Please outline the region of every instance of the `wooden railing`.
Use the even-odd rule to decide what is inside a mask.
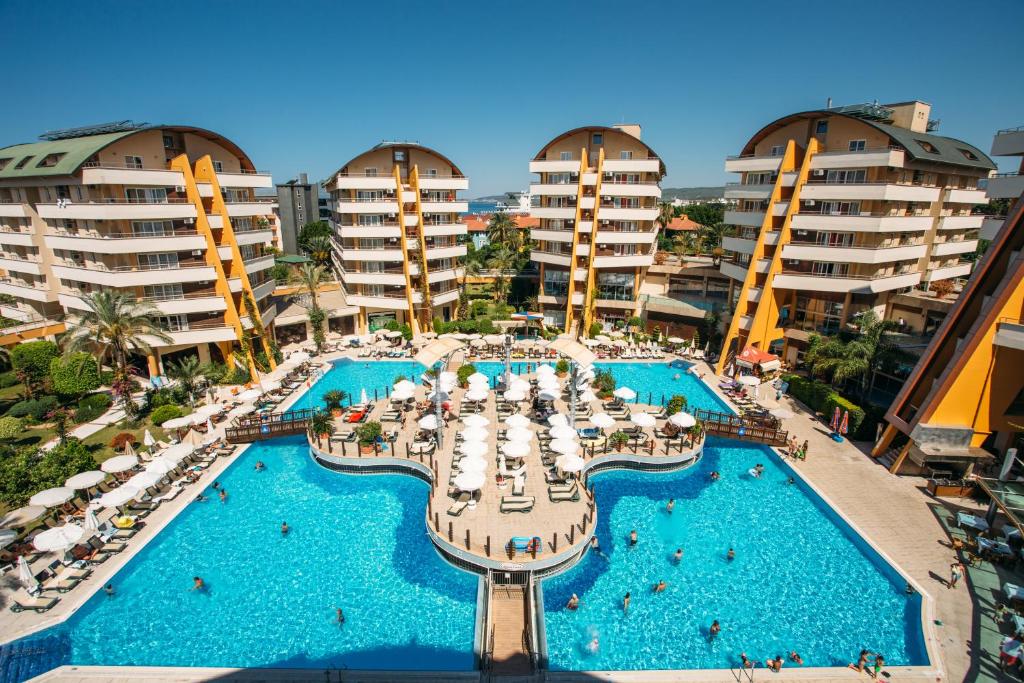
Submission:
[[[307,432],[311,418],[317,411],[310,409],[297,409],[280,413],[272,413],[254,414],[238,418],[232,425],[226,429],[225,437],[229,443],[246,443],[289,435],[302,434]]]
[[[774,446],[785,446],[788,442],[788,432],[780,430],[753,418],[741,417],[727,413],[722,413],[701,409],[695,409],[693,414],[696,419],[702,422],[705,432],[711,435],[750,441],[754,441]]]

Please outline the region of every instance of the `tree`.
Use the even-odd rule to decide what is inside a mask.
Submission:
[[[24,342],[16,345],[11,355],[12,365],[19,377],[34,388],[40,387],[49,374],[52,360],[59,356],[59,350],[55,343],[43,340]]]
[[[702,225],[699,231],[699,235],[698,240],[703,250],[713,253],[715,249],[721,246],[723,234],[725,230],[725,223],[718,222],[710,225]]]
[[[332,242],[330,237],[318,235],[311,238],[306,244],[306,252],[313,261],[319,265],[327,266],[331,260]]]
[[[700,204],[691,204],[685,208],[685,213],[688,218],[702,226],[709,226],[724,222],[724,205],[719,203],[704,203]]]
[[[329,238],[331,235],[331,229],[329,223],[322,221],[314,221],[306,224],[301,228],[297,237],[297,246],[304,251],[308,252],[311,241],[315,238],[320,237],[325,237]]]
[[[326,320],[326,315],[319,305],[319,288],[328,282],[327,270],[321,265],[307,263],[303,265],[293,273],[293,283],[298,286],[298,290],[292,298],[309,311],[309,318],[313,331],[313,337],[317,352],[321,353],[326,340],[325,333],[323,327]]]
[[[901,349],[890,333],[898,327],[897,321],[879,319],[874,311],[868,310],[856,316],[854,320],[858,328],[857,334],[846,341],[837,337],[827,338],[811,335],[805,356],[805,360],[811,368],[812,374],[830,378],[833,384],[856,383],[858,396],[865,402],[870,396],[877,371],[894,368],[897,363],[907,357],[907,353]]]
[[[84,352],[77,352],[68,356],[52,358],[50,365],[50,376],[53,383],[53,389],[56,393],[69,398],[78,399],[101,386],[98,362],[92,355]]]
[[[488,265],[491,269],[495,270],[494,297],[494,302],[505,302],[510,285],[510,279],[507,272],[515,267],[516,260],[516,255],[510,248],[504,247],[500,247],[490,258]]]
[[[176,362],[170,363],[167,368],[168,375],[177,381],[182,389],[187,395],[190,405],[194,405],[194,398],[203,377],[203,368],[197,356],[187,356]]]
[[[460,286],[457,315],[456,317],[461,320],[467,318],[469,302],[467,290],[468,278],[478,276],[481,270],[480,265],[477,261],[467,260],[463,267],[463,273]]]
[[[656,220],[662,231],[667,231],[670,223],[675,217],[675,208],[671,202],[660,202],[658,205],[659,212]]]
[[[71,417],[70,411],[65,408],[57,408],[48,414],[47,417],[53,424],[60,444],[65,444],[67,440],[67,425]]]
[[[171,343],[171,337],[156,323],[160,313],[150,305],[136,300],[121,292],[99,291],[90,294],[83,299],[88,309],[71,326],[65,341],[65,356],[82,351],[94,353],[100,362],[109,357],[114,367],[114,379],[112,388],[121,401],[127,415],[134,415],[138,409],[130,397],[135,384],[131,381],[128,361],[131,354],[153,355],[151,339]]]
[[[335,428],[332,415],[326,411],[318,411],[311,416],[310,424],[310,428],[317,440],[319,446],[323,435],[329,436],[334,433]]]
[[[498,248],[505,248],[511,251],[514,255],[518,255],[523,246],[520,231],[514,219],[506,212],[495,212],[492,216],[488,224],[487,234],[489,243],[494,245]]]
[[[23,428],[22,421],[16,417],[6,416],[0,418],[0,440],[9,440],[18,436],[21,432]]]
[[[326,406],[329,411],[337,411],[341,410],[343,402],[347,396],[346,392],[336,389],[325,392],[323,396],[323,400]]]
[[[952,294],[955,288],[953,280],[949,279],[945,279],[930,282],[930,289],[938,299],[943,299]]]

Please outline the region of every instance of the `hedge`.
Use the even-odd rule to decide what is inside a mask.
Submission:
[[[53,388],[58,394],[68,397],[80,397],[99,388],[100,384],[99,367],[96,358],[87,353],[79,352],[66,357],[59,357],[52,359],[50,366],[50,375],[53,382]]]
[[[76,407],[74,419],[78,423],[90,422],[105,413],[112,403],[112,398],[107,394],[103,393],[99,393],[85,397],[79,401]]]
[[[168,420],[180,417],[182,413],[179,407],[175,405],[163,405],[153,411],[150,416],[151,420],[155,425],[159,426]]]
[[[24,371],[32,382],[42,382],[49,374],[51,361],[60,355],[57,345],[51,341],[39,340],[40,341],[24,342],[17,344],[11,354],[12,367],[16,370]]]
[[[57,397],[52,395],[44,395],[40,399],[20,401],[12,406],[7,414],[12,417],[17,418],[31,417],[37,421],[43,421],[47,415],[58,407],[59,403]]]
[[[796,375],[783,375],[782,379],[789,384],[788,393],[814,410],[823,414],[829,421],[837,406],[841,411],[849,411],[849,425],[848,434],[856,436],[865,418],[865,412],[862,408],[839,395],[832,387],[825,383]]]

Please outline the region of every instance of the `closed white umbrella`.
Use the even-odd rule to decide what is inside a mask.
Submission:
[[[780,407],[770,410],[770,414],[778,419],[788,419],[793,418],[795,414],[790,410],[785,408]]]
[[[556,389],[544,389],[538,392],[538,399],[545,401],[553,401],[558,399],[560,395],[560,391]]]
[[[360,401],[361,405],[365,406],[369,404],[368,396],[365,388],[362,388],[360,394]]]
[[[39,583],[35,578],[29,565],[24,555],[21,555],[18,560],[19,579],[28,591],[33,593],[38,591],[39,587]]]
[[[555,452],[563,454],[573,454],[578,451],[579,445],[576,441],[567,439],[556,439],[551,442],[549,447]]]
[[[454,480],[454,484],[459,490],[466,491],[475,491],[481,489],[485,481],[485,474],[482,472],[461,472]]]
[[[31,505],[19,508],[9,512],[0,519],[0,527],[23,527],[39,519],[47,513],[47,507],[39,505]]]
[[[147,428],[144,433],[143,444],[147,447],[151,448],[157,444],[156,440]]]
[[[56,507],[70,500],[75,494],[75,489],[67,487],[56,487],[41,491],[32,496],[29,501],[29,505],[41,505],[47,507]]]
[[[688,428],[695,425],[696,421],[693,415],[683,412],[677,412],[669,417],[668,420],[671,424],[681,428]]]
[[[526,399],[526,393],[521,390],[511,390],[504,392],[503,397],[506,401],[517,402],[522,401]]]
[[[33,546],[41,552],[62,551],[72,547],[82,541],[87,535],[85,530],[77,524],[72,523],[48,529],[35,536],[33,540]]]
[[[83,528],[88,532],[92,532],[94,535],[99,529],[99,522],[93,509],[90,506],[85,512],[83,524]]]
[[[486,399],[489,393],[485,388],[471,388],[466,394],[466,399],[476,402],[487,400]]]
[[[146,465],[145,471],[158,474],[162,476],[170,473],[178,467],[178,463],[176,463],[163,457],[156,458]]]
[[[255,401],[262,396],[264,392],[258,389],[252,388],[254,389],[249,389],[238,394],[236,398],[243,403]]]
[[[489,437],[489,433],[486,429],[479,427],[468,427],[460,432],[460,433],[465,441],[486,441]]]
[[[487,470],[488,464],[486,460],[481,457],[465,457],[458,462],[458,469],[462,472],[478,472],[482,473]]]
[[[438,428],[438,421],[436,415],[431,414],[423,417],[417,423],[420,428],[426,430],[434,430]]]
[[[65,483],[65,487],[78,490],[84,490],[95,486],[102,482],[106,477],[106,473],[97,470],[93,470],[77,474],[69,478]]]
[[[176,429],[193,425],[194,414],[189,415],[170,419],[161,424],[164,429]]]
[[[157,473],[152,471],[143,471],[128,479],[124,485],[136,487],[141,490],[144,490],[155,485],[161,481],[166,475]]]
[[[506,439],[511,442],[518,442],[529,443],[533,438],[533,432],[526,428],[522,427],[512,427],[506,433]]]
[[[564,455],[557,458],[556,457],[555,464],[557,468],[565,472],[577,472],[581,471],[584,465],[584,459],[578,455],[573,454],[571,455]]]
[[[741,384],[748,386],[755,387],[760,385],[761,381],[758,377],[751,375],[745,375],[740,377],[737,381]]]
[[[605,413],[597,413],[589,417],[589,421],[597,427],[602,429],[611,428],[616,424],[616,420],[607,414]]]
[[[630,416],[630,421],[634,424],[641,427],[650,427],[655,425],[656,421],[655,417],[647,413],[635,413]]]
[[[137,486],[133,485],[125,484],[104,494],[98,499],[98,503],[101,507],[108,508],[115,508],[123,505],[136,498],[141,491]]]
[[[14,541],[18,536],[18,532],[13,529],[2,529],[0,532],[0,548],[5,547]]]
[[[548,417],[547,421],[550,426],[564,425],[568,425],[568,419],[566,415],[560,413],[556,413]]]
[[[530,447],[529,443],[520,441],[512,441],[502,444],[500,449],[503,454],[509,457],[519,458],[526,457],[530,452]]]
[[[633,400],[636,396],[636,392],[628,387],[624,386],[618,388],[614,390],[613,395],[618,398],[625,400]]]
[[[556,440],[561,439],[575,440],[579,437],[577,431],[567,425],[558,425],[550,428],[548,431],[552,438]]]
[[[463,423],[468,427],[476,427],[481,428],[486,427],[490,424],[490,420],[482,415],[478,414],[471,414],[462,419]]]
[[[488,453],[489,448],[487,444],[479,441],[471,441],[469,442],[464,442],[458,446],[458,450],[464,455],[474,457],[482,457]]]
[[[224,411],[224,406],[217,403],[213,403],[201,406],[195,410],[195,413],[205,416],[212,416],[220,414]]]
[[[522,414],[516,413],[505,419],[504,421],[507,426],[514,428],[524,428],[530,425],[530,420]]]

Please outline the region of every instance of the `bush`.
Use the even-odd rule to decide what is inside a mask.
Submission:
[[[831,386],[822,382],[791,374],[782,376],[782,380],[789,383],[788,393],[802,402],[812,409],[823,414],[826,420],[830,420],[837,406],[841,411],[849,411],[849,425],[848,434],[852,437],[856,437],[865,419],[865,412],[862,408],[839,395]],[[872,434],[868,439],[874,438]]]
[[[686,397],[681,395],[673,395],[666,406],[666,412],[669,416],[685,410],[688,404]]]
[[[175,405],[178,403],[175,399],[174,392],[167,388],[162,388],[149,392],[149,404],[151,411],[165,405]]]
[[[100,371],[99,376],[100,386],[109,387],[113,385],[114,379],[114,375],[113,371]]]
[[[200,370],[203,376],[207,378],[211,382],[217,384],[221,383],[225,376],[228,374],[229,370],[226,364],[217,362],[212,362],[202,366],[201,370]]]
[[[0,374],[0,388],[7,388],[18,385],[19,381],[17,377],[14,372],[7,372]]]
[[[616,387],[616,383],[613,374],[608,370],[597,370],[592,385],[595,392],[602,399],[607,398],[611,396]]]
[[[150,418],[154,425],[160,426],[165,422],[174,418],[181,417],[182,413],[180,407],[169,404],[161,406],[153,411],[150,416]]]
[[[460,367],[457,371],[457,379],[460,385],[467,385],[469,376],[470,376],[477,372],[477,368],[472,364],[467,364]]]
[[[23,418],[30,417],[36,421],[43,421],[49,413],[58,407],[59,402],[56,396],[50,395],[46,395],[39,399],[22,401],[14,404],[8,412],[8,415],[15,418]]]
[[[592,338],[600,334],[603,328],[601,323],[597,322],[593,322],[590,326],[588,330],[588,336]]]
[[[51,362],[49,371],[53,384],[53,389],[60,395],[77,398],[97,389],[100,385],[99,367],[96,358],[87,353],[79,352],[66,357],[54,358]]]
[[[382,427],[380,423],[375,421],[370,421],[358,426],[355,430],[360,445],[372,445],[382,434]]]
[[[8,416],[0,418],[0,440],[7,440],[12,439],[19,435],[23,428],[22,421],[15,417]]]
[[[133,444],[137,443],[135,435],[129,432],[121,432],[114,436],[112,440],[110,441],[109,446],[115,450],[118,451],[124,450],[126,444]]]
[[[17,344],[11,354],[12,366],[16,370],[25,372],[33,383],[40,383],[48,376],[52,360],[60,355],[56,344],[49,341],[40,340]]]
[[[102,393],[98,393],[86,397],[80,400],[76,406],[74,419],[78,423],[84,423],[94,420],[106,412],[112,404],[112,399],[108,394]]]
[[[563,374],[568,373],[569,369],[569,364],[567,360],[563,358],[558,361],[555,366],[556,373]]]
[[[240,367],[235,367],[232,371],[225,375],[221,382],[223,384],[235,385],[236,384],[240,385],[250,382],[251,376],[248,370]]]

